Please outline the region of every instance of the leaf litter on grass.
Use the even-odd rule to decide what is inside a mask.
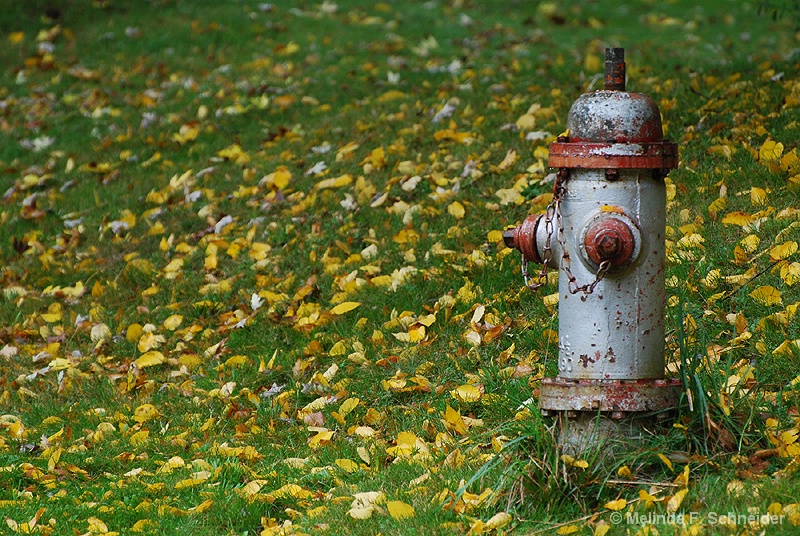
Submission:
[[[600,69],[601,37],[617,23],[586,5],[569,11],[547,2],[531,7],[527,18],[466,4],[410,6],[329,2],[296,8],[257,3],[163,7],[164,32],[151,24],[155,6],[117,8],[107,3],[85,3],[95,22],[89,25],[75,2],[56,14],[22,13],[6,34],[3,57],[14,68],[3,76],[1,127],[9,141],[0,153],[5,178],[0,216],[3,232],[0,429],[5,527],[14,532],[109,534],[159,530],[275,534],[359,532],[476,534],[508,531],[553,497],[533,486],[517,500],[494,474],[475,480],[477,468],[514,452],[505,449],[535,411],[526,404],[552,366],[557,340],[551,296],[520,292],[517,258],[502,246],[502,228],[546,207],[550,199],[546,147],[564,128],[567,109]],[[736,36],[744,16],[648,11],[633,15],[661,51],[675,26],[696,34],[674,68],[634,45],[631,82],[657,99],[668,135],[681,144],[682,166],[668,178],[668,286],[670,315],[680,314],[668,341],[669,372],[714,378],[701,393],[674,433],[712,442],[681,457],[664,451],[616,476],[622,483],[597,496],[577,493],[579,508],[550,514],[553,532],[605,534],[609,512],[652,507],[662,512],[684,512],[713,460],[731,502],[746,489],[774,497],[768,509],[798,524],[798,503],[772,493],[767,482],[792,476],[798,464],[797,357],[798,206],[797,110],[800,90],[784,33],[762,34],[768,20],[728,45],[746,50],[748,61],[714,64],[698,56],[703,47],[717,48],[716,27]],[[589,474],[596,469],[588,460],[559,457],[565,475]],[[694,362],[682,359],[685,347],[699,350]]]

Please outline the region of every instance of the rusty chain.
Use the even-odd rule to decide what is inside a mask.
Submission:
[[[553,198],[546,208],[545,217],[545,228],[547,238],[543,249],[542,266],[536,277],[536,282],[531,278],[528,272],[528,260],[522,255],[522,275],[526,286],[533,291],[547,284],[547,267],[552,258],[551,238],[555,229],[557,232],[556,236],[562,251],[559,267],[564,270],[568,278],[568,291],[572,294],[584,293],[581,299],[585,300],[587,296],[593,293],[595,288],[605,276],[611,266],[610,261],[601,262],[595,275],[595,279],[591,282],[583,285],[578,285],[577,280],[571,270],[571,257],[566,247],[566,242],[561,211],[561,203],[566,191],[566,182],[569,177],[569,169],[563,168],[558,171],[553,190]],[[554,227],[554,219],[558,226],[557,231]]]

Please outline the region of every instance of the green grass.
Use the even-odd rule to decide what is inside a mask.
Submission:
[[[649,528],[613,522],[617,514],[665,514],[686,488],[678,513],[694,517],[703,534],[757,534],[761,527],[725,527],[715,519],[722,514],[784,514],[783,524],[762,527],[766,534],[793,534],[799,522],[797,496],[798,361],[797,280],[785,272],[799,255],[770,259],[774,247],[800,242],[798,165],[771,163],[759,152],[769,140],[783,143],[779,156],[797,154],[799,94],[797,12],[758,3],[636,2],[632,4],[460,1],[417,3],[201,1],[0,1],[0,194],[0,372],[0,513],[5,530],[49,534],[115,532],[121,534],[605,534],[655,534]],[[604,47],[625,46],[630,90],[649,94],[661,108],[666,135],[680,147],[681,164],[669,177],[667,357],[689,393],[667,421],[647,424],[648,435],[614,459],[592,450],[572,465],[560,455],[557,428],[535,407],[540,379],[556,373],[558,313],[541,300],[556,288],[524,289],[518,260],[489,235],[544,209],[546,162],[542,152],[565,127],[569,106],[582,92],[598,88]],[[534,104],[540,140],[529,141],[511,125]],[[367,519],[358,519],[354,502],[366,492],[380,492]],[[516,187],[525,202],[502,204],[497,191]],[[684,527],[653,521],[657,534],[685,534]],[[478,387],[482,396],[470,402],[456,395],[465,384]],[[780,302],[755,299],[769,286],[780,292]],[[752,218],[745,226],[725,218],[737,211]],[[343,301],[361,305],[340,315],[331,311]],[[695,233],[704,238],[701,248],[680,239]],[[618,513],[606,506],[619,498],[629,503]],[[479,324],[470,322],[478,306],[486,308]],[[658,498],[648,508],[642,490]],[[510,150],[520,158],[502,167]]]

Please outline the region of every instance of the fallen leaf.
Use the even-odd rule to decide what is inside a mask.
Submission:
[[[668,512],[676,512],[680,507],[685,497],[688,492],[688,488],[679,491],[672,496],[669,500],[666,508]]]
[[[459,201],[455,201],[450,204],[447,208],[448,213],[457,219],[463,219],[465,215],[465,208]]]
[[[604,507],[609,510],[618,511],[624,509],[627,505],[627,501],[623,498],[614,500],[605,503]]]
[[[415,515],[415,509],[410,505],[401,501],[389,501],[386,503],[389,514],[396,520],[401,520],[414,517]]]
[[[134,364],[139,368],[145,368],[155,366],[162,364],[166,362],[166,357],[160,352],[156,350],[152,350],[147,352],[134,361]]]
[[[776,288],[770,285],[765,285],[755,289],[749,294],[751,298],[760,304],[766,306],[770,306],[777,305],[782,303],[781,292]]]
[[[465,403],[477,402],[482,396],[482,391],[473,385],[464,384],[451,391],[451,396],[460,402]]]
[[[353,310],[362,304],[359,302],[342,302],[331,309],[331,313],[336,315],[340,315],[348,312]]]

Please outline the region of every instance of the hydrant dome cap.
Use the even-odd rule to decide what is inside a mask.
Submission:
[[[601,90],[581,95],[573,104],[568,115],[567,124],[570,134],[570,141],[575,142],[583,141],[613,143],[636,142],[657,142],[663,140],[663,132],[660,112],[655,102],[647,95],[622,91]]]

